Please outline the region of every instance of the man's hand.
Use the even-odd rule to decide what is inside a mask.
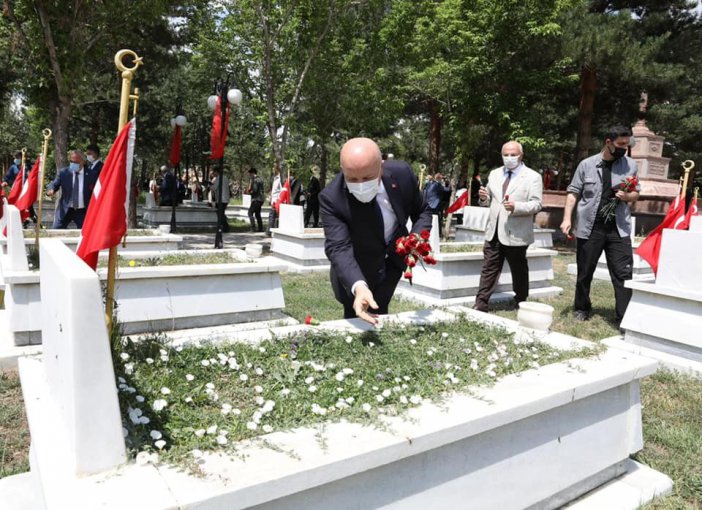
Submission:
[[[503,202],[504,207],[507,211],[512,212],[515,210],[515,203],[512,201],[507,201]]]
[[[353,308],[357,316],[370,324],[375,325],[378,323],[377,315],[368,313],[367,311],[369,307],[377,310],[378,306],[374,299],[373,295],[367,285],[363,284],[358,284],[355,290],[355,296]]]
[[[616,193],[615,197],[620,200],[627,203],[631,202],[635,202],[638,198],[638,192],[625,192],[621,190],[620,190]]]
[[[481,201],[485,201],[487,200],[489,195],[487,189],[483,186],[482,185],[479,189],[479,197]]]
[[[1,185],[3,187],[8,187],[8,183],[5,181],[3,181]]]
[[[562,233],[568,237],[571,235],[570,232],[572,226],[571,224],[571,220],[569,219],[564,219],[561,224],[560,229]]]
[[[48,197],[52,197],[54,194],[55,193],[53,189],[48,189],[46,193]]]

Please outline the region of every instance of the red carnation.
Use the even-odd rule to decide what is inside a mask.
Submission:
[[[425,263],[431,265],[435,265],[436,263],[436,259],[431,255],[425,255],[423,259]]]
[[[403,276],[405,277],[403,278],[410,280],[411,283],[412,275],[412,271],[408,269],[408,270],[405,271]]]
[[[424,241],[429,240],[430,236],[430,231],[428,230],[423,230],[420,232],[420,236]]]
[[[312,315],[307,315],[304,322],[305,325],[318,325],[320,324],[319,320],[313,318]]]
[[[415,267],[416,263],[416,259],[412,256],[407,256],[405,261],[408,267],[413,268],[411,267]]]

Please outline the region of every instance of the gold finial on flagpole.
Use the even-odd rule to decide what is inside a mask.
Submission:
[[[42,132],[44,138],[42,150],[42,155],[39,170],[39,184],[37,194],[39,203],[38,205],[37,220],[35,226],[35,250],[39,252],[40,233],[42,222],[42,206],[43,200],[44,180],[45,166],[48,153],[48,142],[52,135],[52,131],[46,127]]]
[[[143,65],[143,59],[137,55],[134,51],[127,49],[122,49],[115,54],[114,60],[117,70],[121,72],[122,80],[120,102],[120,110],[117,133],[126,125],[129,112],[129,102],[132,98],[131,89],[131,82],[138,67]],[[109,253],[107,277],[105,316],[109,335],[111,336],[113,324],[112,319],[114,307],[114,295],[117,257],[117,247],[115,246],[110,248]],[[125,56],[133,58],[132,67],[127,67],[124,61]]]
[[[21,149],[22,154],[21,163],[21,167],[24,173],[25,172],[26,172],[25,166],[26,164],[26,153],[28,149],[25,147]],[[24,175],[23,173],[23,177],[24,179]]]
[[[695,163],[691,160],[686,160],[681,165],[684,171],[684,175],[683,180],[681,194],[680,196],[682,200],[685,197],[687,184],[688,184],[689,174],[691,170],[695,167]]]
[[[138,108],[138,102],[140,97],[139,94],[139,88],[135,86],[134,93],[130,94],[129,98],[134,101],[133,106],[133,108],[132,117],[135,118],[137,114]]]
[[[419,185],[419,189],[421,190],[423,189],[424,181],[424,174],[426,170],[427,166],[425,164],[421,164],[419,168],[420,168]]]

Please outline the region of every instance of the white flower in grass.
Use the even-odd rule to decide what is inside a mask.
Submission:
[[[150,423],[150,418],[149,418],[146,416],[141,416],[139,419],[139,424],[145,425],[149,423]]]
[[[145,360],[147,364],[153,364],[154,362],[155,361],[151,358],[146,358]]]
[[[166,445],[166,441],[164,440],[158,440],[157,442],[156,440],[154,444],[159,450],[164,448]]]
[[[133,373],[134,369],[134,364],[130,362],[125,364],[124,367],[125,374],[130,375]]]
[[[478,368],[478,363],[476,359],[472,359],[471,361],[470,368],[473,370],[477,370]]]
[[[378,403],[382,403],[384,400],[386,398],[382,396],[384,395],[376,395],[376,397],[375,398]]]
[[[143,413],[140,408],[129,408],[128,410],[128,414],[130,418],[130,419],[134,424],[138,424],[139,420]]]
[[[275,401],[271,400],[267,400],[261,409],[261,412],[264,414],[270,413],[274,408],[275,406]]]
[[[434,352],[432,349],[430,349],[426,351],[426,354],[429,356],[433,356]]]
[[[382,396],[386,398],[391,396],[391,392],[392,393],[390,389],[386,389],[382,392]]]
[[[422,403],[423,400],[421,396],[417,395],[412,395],[410,398],[410,402],[413,404],[417,405],[421,403]]]
[[[232,408],[233,407],[229,404],[225,403],[226,404],[222,404],[221,411],[222,414],[225,415],[229,414],[231,412]]]
[[[228,440],[226,436],[220,435],[218,436],[217,436],[216,440],[219,445],[226,445],[228,442]]]
[[[322,364],[318,364],[314,362],[311,362],[311,365],[314,370],[318,372],[322,372],[326,370],[326,367]]]
[[[128,353],[124,353],[124,352],[120,354],[120,358],[125,361],[129,360],[130,357]]]
[[[260,406],[264,404],[265,400],[264,397],[260,396],[256,396],[254,400],[256,404]]]
[[[349,368],[343,368],[342,371],[344,375],[351,375],[354,373],[353,369]]]
[[[153,402],[152,407],[156,412],[160,411],[165,408],[168,404],[167,400],[162,399],[158,399]]]
[[[308,376],[310,377],[305,378],[305,384],[310,384],[314,381],[314,377],[312,376]]]
[[[182,345],[178,345],[180,346],[175,347],[176,352],[181,352],[183,350],[183,346]]]
[[[229,368],[232,370],[237,370],[241,367],[240,366],[237,361],[234,357],[232,357],[228,359]]]
[[[121,376],[117,378],[118,382],[118,383],[125,384],[126,382],[126,380],[122,377]]]
[[[356,384],[357,384],[358,388],[359,387],[363,386],[364,382],[362,379],[358,379]]]
[[[408,385],[403,383],[401,386],[401,388],[405,390],[408,389]]]
[[[374,347],[375,345],[375,343],[373,342],[368,342],[369,347]]]
[[[287,388],[283,388],[280,393],[284,396],[288,396],[290,394],[291,390]]]
[[[446,338],[450,335],[448,333],[444,332],[443,331],[441,335],[443,339],[444,338]]]
[[[232,409],[231,414],[238,416],[241,415],[241,410],[237,408],[233,408],[235,409]]]
[[[219,427],[215,424],[216,425],[212,425],[206,429],[206,431],[208,435],[212,435],[216,433],[218,428]]]
[[[266,351],[267,350],[263,347],[259,347],[259,352],[261,353],[265,353]]]
[[[313,403],[311,407],[311,410],[314,414],[324,416],[322,415],[326,415],[327,411],[326,409],[322,407],[315,403]]]
[[[416,339],[410,339],[409,342],[410,344],[414,345],[418,344],[417,343]]]
[[[203,452],[202,451],[198,449],[195,449],[190,452],[192,456],[196,459],[202,458],[203,454]]]
[[[248,375],[244,374],[240,374],[239,378],[242,382],[246,382],[248,379]]]
[[[167,395],[171,393],[171,391],[170,389],[166,387],[162,387],[160,391],[163,395]]]
[[[255,386],[254,387],[254,391],[257,393],[261,393],[263,392],[263,388],[261,386],[257,385]]]
[[[317,386],[313,385],[311,385],[308,387],[308,391],[311,393],[313,393],[317,391]]]
[[[372,386],[372,390],[377,391],[379,390],[379,387],[377,386]]]
[[[273,427],[271,425],[265,424],[267,425],[263,425],[262,428],[263,432],[267,433],[271,433],[273,431]]]
[[[252,421],[254,421],[256,423],[260,423],[261,420],[263,416],[263,413],[260,411],[255,411],[252,416]]]
[[[345,375],[343,372],[339,372],[335,375],[335,379],[340,382],[341,382],[345,379]]]
[[[142,451],[137,454],[135,461],[136,464],[140,466],[144,466],[148,464],[150,462],[151,458],[150,453],[145,451]]]
[[[335,407],[341,410],[341,409],[345,409],[349,407],[349,405],[345,400],[341,399],[340,399],[335,403]]]
[[[491,377],[496,377],[496,372],[494,370],[490,369],[488,369],[487,371],[486,369],[486,374]]]
[[[346,336],[345,341],[345,342],[350,344],[351,343],[352,343],[353,338],[350,336]]]
[[[363,411],[368,413],[369,412],[371,411],[372,407],[369,403],[365,403],[361,405]]]
[[[187,397],[183,400],[187,403],[192,403],[193,401],[192,397]]]
[[[169,360],[169,357],[164,355],[160,357],[161,361],[166,362],[170,361]]]
[[[341,387],[337,387],[336,389],[337,393],[343,393],[344,389]]]
[[[206,431],[205,429],[198,429],[194,431],[194,434],[198,437],[202,437],[205,435]]]
[[[202,366],[207,367],[210,365],[210,361],[206,359],[204,360],[202,360],[201,363]]]
[[[215,386],[213,383],[209,382],[205,384],[206,392],[214,390]]]
[[[403,380],[399,377],[395,377],[394,380],[397,383],[401,383],[402,381]]]
[[[299,361],[295,360],[293,360],[290,364],[291,368],[296,371],[300,369],[302,365]]]
[[[539,368],[540,366],[541,365],[537,362],[535,361],[531,363],[531,366],[534,368]]]
[[[246,364],[247,368],[251,369],[252,368],[253,368],[252,362],[251,364],[250,362]]]
[[[406,396],[402,395],[399,399],[402,404],[406,405],[408,404],[408,400]]]
[[[348,404],[353,404],[355,402],[355,398],[353,397],[349,397],[345,399]]]
[[[136,401],[140,403],[142,403],[146,400],[145,399],[143,396],[139,395],[138,394],[135,398]]]
[[[128,387],[124,390],[128,393],[132,394],[136,392],[136,389],[133,387]]]
[[[247,429],[252,430],[256,430],[258,426],[257,423],[253,422],[254,421],[250,421],[246,423],[246,425]]]
[[[191,374],[185,374],[187,375],[185,377],[188,382],[192,381],[196,378]]]
[[[262,376],[264,372],[263,371],[260,367],[257,367],[255,370],[256,375],[261,376]]]
[[[223,353],[218,353],[217,355],[220,361],[222,361],[226,363],[228,359],[228,356]]]
[[[397,393],[401,392],[401,387],[399,386],[394,386],[393,388],[393,392]]]

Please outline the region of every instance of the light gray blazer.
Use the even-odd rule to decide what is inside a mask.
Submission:
[[[491,240],[497,230],[499,243],[508,246],[527,246],[533,243],[534,239],[533,225],[535,216],[542,208],[543,185],[541,175],[522,164],[519,174],[510,181],[506,193],[511,201],[515,203],[515,210],[511,212],[506,211],[502,202],[502,190],[504,179],[504,167],[495,168],[489,175],[487,189],[489,196],[485,202],[481,201],[479,205],[490,207],[490,212],[486,228],[485,241]]]

